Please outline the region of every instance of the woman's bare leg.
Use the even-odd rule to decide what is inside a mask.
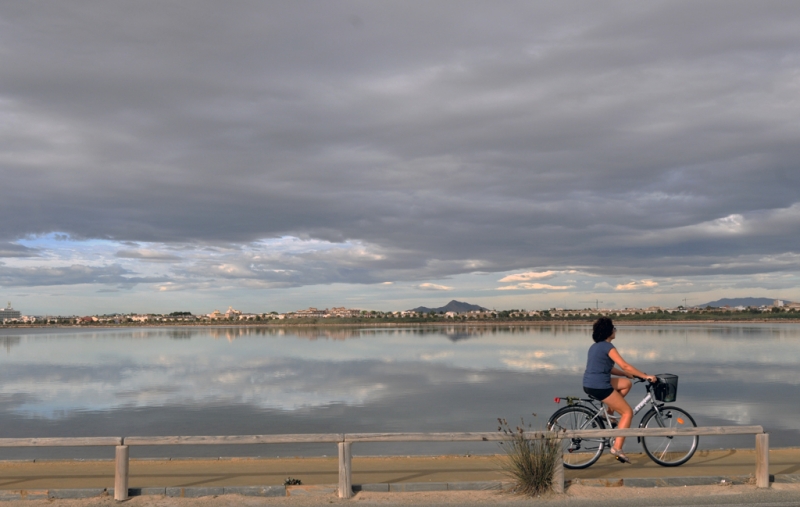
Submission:
[[[629,379],[625,378],[612,378],[611,383],[612,387],[617,391],[624,397],[627,395],[632,387],[632,383]],[[609,411],[608,412],[609,416],[613,415],[615,411],[609,407]]]
[[[620,418],[617,428],[622,429],[629,428],[631,424],[633,416],[633,411],[620,392],[615,390],[612,394],[602,401],[613,411],[620,413]],[[617,450],[621,450],[623,446],[625,438],[618,436],[613,447]]]
[[[616,377],[611,379],[611,384],[614,389],[619,392],[624,398],[628,394],[632,387],[632,382],[627,378],[620,377]]]

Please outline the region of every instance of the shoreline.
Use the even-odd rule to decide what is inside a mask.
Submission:
[[[591,326],[594,320],[500,321],[492,322],[474,321],[444,322],[440,321],[422,322],[364,322],[344,323],[340,322],[252,323],[227,322],[223,323],[145,323],[110,325],[106,324],[74,324],[70,325],[58,324],[20,324],[0,325],[0,330],[23,329],[130,329],[153,328],[330,328],[334,327],[347,328],[397,328],[452,327],[537,327],[558,325],[563,326]],[[650,326],[716,324],[800,324],[800,318],[762,319],[688,319],[682,320],[622,319],[616,318],[615,325],[621,326],[644,325]]]

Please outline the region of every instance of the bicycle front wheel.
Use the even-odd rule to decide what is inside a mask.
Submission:
[[[604,450],[605,439],[598,439],[573,438],[569,439],[562,439],[564,467],[570,469],[581,469],[589,467],[597,461]],[[550,419],[548,423],[548,430],[557,432],[567,430],[604,429],[603,422],[596,417],[594,412],[582,406],[568,406],[557,411]]]
[[[642,445],[647,455],[659,465],[668,467],[681,465],[687,462],[693,455],[698,447],[699,436],[681,435],[679,436],[655,437],[642,437]],[[688,428],[697,426],[691,415],[677,407],[665,406],[660,408],[658,413],[653,408],[645,415],[642,421],[642,427],[649,428]]]

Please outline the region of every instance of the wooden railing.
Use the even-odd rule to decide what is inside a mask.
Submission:
[[[499,432],[465,432],[461,433],[363,433],[341,434],[294,434],[272,435],[119,437],[31,438],[0,438],[0,447],[105,446],[116,446],[114,500],[126,500],[128,495],[129,447],[133,445],[143,446],[180,445],[225,445],[311,443],[336,443],[338,447],[339,478],[338,491],[341,498],[353,497],[352,484],[352,444],[362,442],[442,442],[465,441],[506,441],[509,437]],[[570,431],[555,433],[529,432],[525,435],[530,438],[550,437],[555,438],[598,438],[694,435],[702,436],[755,434],[756,451],[755,475],[757,488],[769,488],[769,438],[761,426],[721,426],[672,429],[666,428],[638,428]],[[564,490],[564,475],[563,462],[559,460],[553,480],[553,490],[561,494]]]

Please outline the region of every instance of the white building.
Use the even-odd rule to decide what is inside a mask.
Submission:
[[[13,309],[9,301],[7,308],[0,309],[0,320],[11,319],[19,319],[21,316],[21,312]]]

